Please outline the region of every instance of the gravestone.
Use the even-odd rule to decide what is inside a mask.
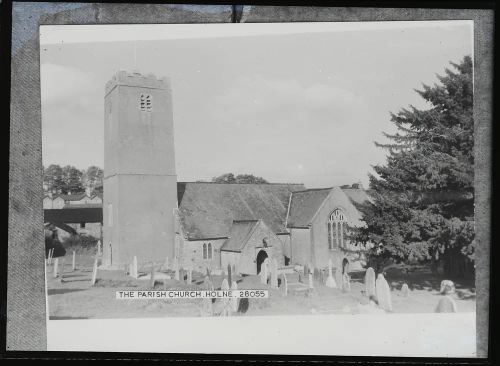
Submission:
[[[232,283],[232,269],[230,264],[227,265],[228,277],[228,283]]]
[[[233,313],[237,312],[238,310],[238,303],[239,299],[235,297],[232,299],[231,300],[231,309]],[[235,291],[239,290],[238,289],[236,281],[233,281],[231,286],[231,290]]]
[[[272,258],[270,267],[271,273],[271,286],[278,288],[278,264],[276,258]]]
[[[310,289],[314,288],[313,283],[313,274],[310,272],[309,271],[308,278],[308,285]]]
[[[288,293],[288,285],[287,281],[286,274],[283,274],[283,280],[284,296],[286,297]]]
[[[387,311],[392,311],[392,303],[390,289],[388,284],[383,275],[383,274],[379,273],[376,282],[376,294],[379,306],[381,308]]]
[[[436,313],[456,313],[457,311],[457,306],[455,301],[451,297],[446,295],[440,299],[435,310]]]
[[[440,289],[440,293],[443,295],[446,295],[451,294],[455,292],[455,286],[452,280],[443,280],[441,283]]]
[[[203,315],[209,316],[213,316],[212,298],[204,298],[203,300],[203,304],[202,309]],[[212,291],[213,289],[213,285],[211,281],[209,276],[206,276],[204,280],[205,289],[208,291]]]
[[[138,267],[137,258],[135,255],[133,258],[131,270],[131,276],[136,279],[138,278]]]
[[[405,283],[404,283],[401,288],[401,296],[406,297],[410,296],[409,295],[409,290],[410,292],[408,285]]]
[[[177,257],[174,261],[175,278],[178,282],[180,279],[180,273],[179,264],[177,259]]]
[[[375,272],[373,268],[369,267],[366,271],[365,276],[364,283],[365,281],[365,288],[366,296],[369,297],[373,295],[377,296],[376,295],[376,288],[375,290],[376,283]]]
[[[77,252],[73,251],[72,260],[72,271],[75,271],[76,269],[76,253]]]
[[[154,288],[155,284],[155,268],[153,263],[151,263],[151,267],[150,282],[150,287]]]
[[[191,266],[188,270],[187,280],[187,284],[189,284],[189,286],[192,282],[192,270]]]
[[[266,258],[261,265],[260,279],[262,284],[267,284],[268,270],[268,265],[267,258]]]
[[[96,282],[97,276],[97,266],[98,262],[97,258],[95,258],[93,268],[91,283],[91,286],[94,286]]]
[[[308,280],[309,268],[307,264],[305,266],[304,264],[303,275],[300,279],[300,282],[304,283]]]
[[[53,276],[55,279],[58,275],[58,258],[56,258],[54,262],[53,271]]]
[[[332,261],[333,260],[329,259],[328,266],[328,276],[326,282],[326,286],[330,288],[336,288],[337,286],[336,282],[333,276],[332,269]]]
[[[65,262],[65,257],[62,257],[61,260],[61,264],[59,272],[59,276],[62,283],[63,281],[64,276]]]
[[[222,303],[222,307],[221,316],[229,316],[230,314],[230,308],[231,302],[230,304],[231,299],[225,298],[221,298],[223,299],[220,299]],[[226,278],[224,278],[221,285],[221,289],[222,291],[226,291],[230,289],[228,281]]]
[[[342,273],[342,269],[340,265],[335,269],[335,280],[338,285],[341,290],[342,288],[343,278]]]

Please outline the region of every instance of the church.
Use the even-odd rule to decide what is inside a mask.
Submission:
[[[327,267],[330,259],[337,268],[344,258],[359,266],[363,258],[361,249],[349,240],[349,228],[364,226],[359,207],[369,201],[370,197],[360,184],[349,186],[308,189],[302,184],[238,184],[195,182],[178,182],[175,170],[175,155],[171,87],[168,79],[132,72],[119,71],[106,85],[105,100],[103,231],[103,268],[122,268],[130,263],[135,255],[140,263],[165,260],[175,261],[183,267],[204,272],[208,269],[214,271],[226,269],[229,264],[240,274],[253,275],[258,274],[265,258],[275,258],[280,266],[306,265],[320,269]]]

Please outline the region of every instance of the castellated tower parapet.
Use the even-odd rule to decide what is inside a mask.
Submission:
[[[135,255],[140,263],[173,257],[175,241],[174,211],[177,207],[177,181],[175,167],[175,157],[173,123],[172,94],[169,78],[158,78],[153,75],[143,75],[137,72],[120,71],[106,84],[104,134],[104,189],[103,212],[103,267],[122,268],[131,262]]]
[[[119,85],[133,87],[142,87],[156,89],[162,89],[171,91],[170,77],[163,77],[159,78],[154,75],[150,73],[145,75],[137,71],[133,71],[131,72],[123,70],[119,70],[106,84],[105,89],[105,95],[109,94],[115,87]]]

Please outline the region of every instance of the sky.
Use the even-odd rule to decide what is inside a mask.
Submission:
[[[374,141],[385,142],[382,132],[395,132],[389,114],[412,105],[418,108],[429,108],[414,90],[438,82],[436,75],[443,74],[450,61],[457,63],[466,55],[473,55],[473,25],[471,21],[394,22],[240,24],[40,26],[40,34],[43,164],[73,165],[80,169],[95,165],[103,167],[104,101],[104,85],[119,69],[170,77],[172,83],[176,168],[178,181],[208,180],[224,173],[253,174],[277,183],[304,183],[308,188],[325,187],[361,182],[368,187],[368,174],[373,172],[372,166],[385,163],[386,151],[375,146]]]

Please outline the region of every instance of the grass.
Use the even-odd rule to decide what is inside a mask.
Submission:
[[[206,288],[204,282],[205,274],[193,272],[193,281],[190,285],[183,281],[156,279],[153,288],[149,279],[134,279],[126,275],[125,270],[98,270],[96,286],[90,286],[94,255],[77,254],[77,268],[73,272],[71,268],[72,253],[67,253],[65,260],[63,279],[53,278],[52,266],[47,266],[47,273],[49,312],[51,319],[123,318],[140,317],[199,317],[203,311],[203,299],[117,300],[115,292],[122,290],[183,290],[187,289],[202,290]],[[316,281],[313,292],[308,296],[304,294],[291,294],[285,297],[282,288],[276,289],[261,283],[259,276],[239,276],[235,277],[239,289],[268,289],[269,299],[249,299],[249,307],[245,314],[238,316],[269,315],[343,314],[359,314],[369,301],[364,294],[363,273],[352,274],[351,293],[345,293],[338,289],[331,289]],[[394,268],[387,272],[387,279],[392,289],[391,293],[394,313],[426,313],[433,312],[437,303],[441,297],[438,285],[443,278],[436,277],[424,267],[409,272],[401,268]],[[467,281],[454,281],[458,292],[455,296],[459,312],[468,312],[475,311],[475,291],[474,284]],[[411,290],[408,297],[401,296],[400,289],[403,282],[407,282]],[[212,281],[215,289],[220,289],[223,276],[212,276]]]

